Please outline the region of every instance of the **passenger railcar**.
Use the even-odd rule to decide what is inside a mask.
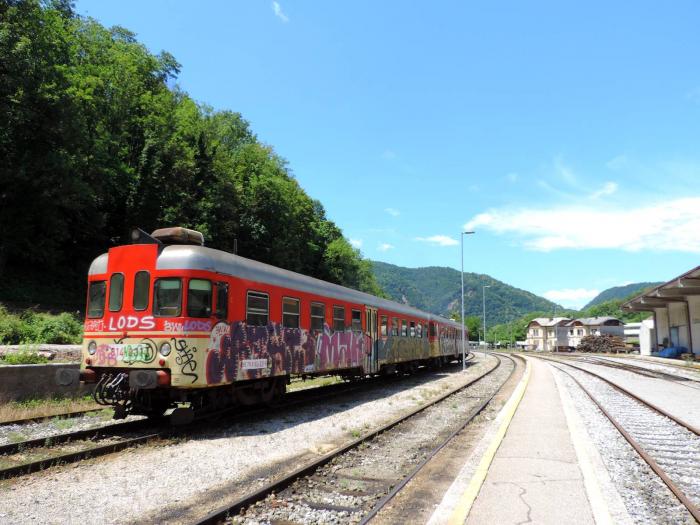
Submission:
[[[332,374],[353,377],[409,371],[424,364],[436,366],[461,357],[460,324],[398,303],[204,246],[200,233],[182,228],[166,228],[149,235],[137,229],[132,236],[133,244],[115,247],[94,260],[88,273],[88,293],[80,376],[66,369],[59,372],[59,382],[66,384],[79,380],[96,383],[95,396],[99,403],[115,406],[115,418],[133,414],[161,415],[171,407],[186,413],[185,420],[198,410],[207,410],[235,403],[247,404],[270,401],[283,394],[291,377]]]

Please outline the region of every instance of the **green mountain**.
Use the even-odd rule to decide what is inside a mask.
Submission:
[[[582,310],[585,310],[589,308],[614,299],[626,299],[631,296],[642,292],[644,289],[658,286],[662,282],[641,282],[620,286],[612,287],[603,291],[588,303],[584,306]]]
[[[423,310],[448,317],[453,314],[460,312],[460,272],[452,268],[442,267],[407,268],[376,261],[371,262],[377,282],[390,299],[407,304]],[[487,275],[471,273],[465,273],[465,316],[482,316],[482,286],[487,285],[486,294],[486,314],[488,324],[502,323],[535,311],[554,312],[555,308],[561,312],[562,307],[548,300],[521,289],[510,286]]]

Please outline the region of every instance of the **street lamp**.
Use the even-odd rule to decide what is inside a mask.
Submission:
[[[465,335],[464,300],[464,253],[463,249],[464,241],[464,235],[474,234],[474,231],[464,231],[460,233],[461,249],[461,325],[462,323],[461,332],[462,356],[462,371],[466,371]]]
[[[485,346],[487,347],[488,345],[487,340],[486,323],[485,300],[485,289],[491,287],[491,285],[483,285],[482,287],[483,309],[483,326],[484,338]],[[484,357],[486,353],[486,347],[484,350]]]

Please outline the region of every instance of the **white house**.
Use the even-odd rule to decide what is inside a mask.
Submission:
[[[526,341],[528,349],[539,351],[555,351],[559,349],[565,349],[567,346],[567,330],[565,326],[572,319],[563,317],[556,317],[554,318],[537,318],[532,320],[528,325]]]
[[[566,324],[568,344],[566,345],[571,348],[576,348],[580,343],[583,337],[591,335],[608,335],[624,337],[624,323],[617,318],[606,316],[598,317],[582,318],[571,321]]]

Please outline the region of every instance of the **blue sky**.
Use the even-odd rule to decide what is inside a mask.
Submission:
[[[436,265],[460,268],[459,234],[466,226],[478,233],[465,239],[465,270],[486,274],[569,306],[580,306],[606,287],[638,281],[667,280],[700,263],[700,39],[697,32],[700,4],[694,1],[617,3],[605,2],[433,2],[203,1],[199,2],[78,0],[76,9],[108,26],[120,25],[132,30],[151,51],[169,50],[183,66],[178,83],[198,101],[242,113],[262,140],[276,148],[307,192],[324,203],[329,215],[367,257],[409,267]]]

